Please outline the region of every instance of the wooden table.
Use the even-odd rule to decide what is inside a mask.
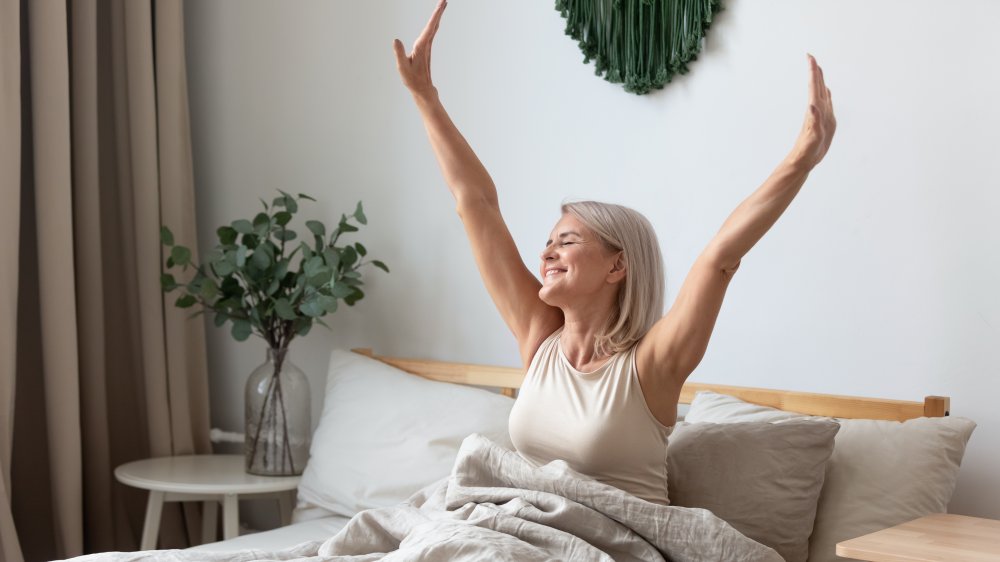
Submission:
[[[1000,561],[1000,521],[952,514],[933,514],[893,527],[837,544],[836,555],[874,562],[909,562],[913,561],[930,562],[975,562]]]
[[[114,470],[115,477],[125,485],[150,490],[140,549],[151,550],[156,548],[163,503],[171,501],[203,501],[203,542],[214,542],[218,503],[223,505],[223,537],[229,539],[238,536],[238,500],[240,496],[265,497],[276,497],[279,501],[282,523],[286,525],[290,522],[292,495],[300,480],[300,476],[272,477],[251,475],[245,472],[243,455],[190,455],[147,459],[123,464]]]

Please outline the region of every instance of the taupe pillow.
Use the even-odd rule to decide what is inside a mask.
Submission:
[[[668,493],[672,505],[708,509],[750,538],[775,549],[787,562],[806,562],[809,549],[808,540],[813,528],[819,495],[823,485],[826,465],[832,451],[839,424],[829,420],[791,420],[779,423],[753,422],[717,424],[713,423],[680,423],[674,429],[668,445]]]
[[[919,418],[901,422],[879,420],[843,419],[827,469],[826,480],[819,500],[814,531],[810,539],[809,562],[832,562],[846,559],[835,556],[836,543],[883,529],[933,513],[945,512],[955,487],[961,461],[968,441],[977,424],[960,416],[938,418]],[[772,421],[786,424],[788,419],[804,419],[804,415],[748,403],[733,397],[710,392],[698,392],[686,417],[693,422],[719,422]]]

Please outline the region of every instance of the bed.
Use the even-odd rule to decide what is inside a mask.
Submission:
[[[930,395],[919,401],[828,395],[688,382],[681,395],[683,417],[670,437],[668,460],[671,505],[724,521],[723,525],[781,555],[773,560],[824,562],[839,559],[833,554],[837,542],[945,509],[953,491],[965,445],[976,424],[950,414],[950,398]],[[506,417],[524,375],[520,369],[380,356],[367,349],[332,352],[321,420],[314,435],[309,464],[304,472],[292,525],[193,548],[185,552],[223,561],[225,552],[256,550],[270,552],[308,543],[319,544],[344,529],[358,512],[386,510],[417,493],[422,503],[435,492],[428,491],[473,449],[506,455]],[[688,559],[730,559],[730,555],[715,553],[710,556],[688,555]],[[630,553],[613,559],[647,559]],[[746,556],[747,561],[773,558]]]

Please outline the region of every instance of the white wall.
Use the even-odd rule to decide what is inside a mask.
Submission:
[[[443,101],[494,177],[511,231],[532,269],[564,197],[586,197],[625,203],[645,212],[660,235],[668,269],[668,302],[675,296],[686,271],[729,212],[762,181],[790,147],[798,130],[806,102],[807,50],[825,66],[840,126],[831,152],[783,218],[745,260],[728,294],[711,346],[692,380],[919,400],[930,393],[952,396],[953,412],[980,423],[968,447],[952,509],[963,514],[1000,517],[1000,321],[1000,107],[999,36],[1000,3],[981,0],[940,1],[727,1],[692,72],[659,93],[638,98],[593,76],[549,0],[452,1],[435,44],[434,73]],[[398,81],[391,49],[392,38],[414,39],[434,6],[432,0],[264,2],[217,0],[185,3],[201,249],[212,247],[216,226],[257,211],[257,196],[270,197],[276,187],[319,197],[306,211],[330,223],[363,199],[371,223],[356,237],[393,270],[368,274],[368,299],[331,317],[333,333],[319,329],[294,345],[294,361],[313,377],[317,413],[329,348],[367,345],[387,354],[510,365],[518,364],[515,344],[487,297],[410,97]],[[209,328],[213,425],[237,431],[242,425],[242,386],[247,374],[265,357],[262,342],[236,344],[225,331]]]

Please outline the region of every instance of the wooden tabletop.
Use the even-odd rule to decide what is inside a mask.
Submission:
[[[933,514],[893,527],[837,544],[836,552],[837,556],[844,556],[872,562],[934,562],[939,561],[988,562],[1000,562],[1000,521],[952,514]]]

